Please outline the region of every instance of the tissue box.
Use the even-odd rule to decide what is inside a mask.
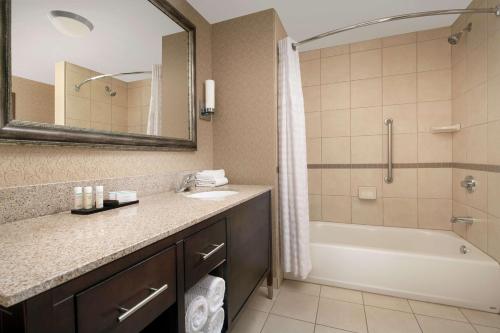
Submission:
[[[376,187],[359,187],[358,190],[358,195],[359,199],[368,200],[375,200],[377,197],[377,192]]]

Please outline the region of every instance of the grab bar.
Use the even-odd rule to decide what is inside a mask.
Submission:
[[[388,130],[387,151],[387,165],[388,163],[387,171],[387,175],[388,176],[384,177],[384,181],[388,184],[392,183],[393,181],[393,172],[392,151],[392,146],[393,134],[392,129],[393,123],[393,119],[389,118],[388,118],[384,120],[384,124],[387,126]]]

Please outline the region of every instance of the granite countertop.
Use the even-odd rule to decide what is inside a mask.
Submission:
[[[0,306],[9,307],[86,273],[191,226],[270,190],[268,186],[227,185],[216,190],[234,190],[240,193],[217,201],[188,198],[185,194],[179,194],[168,192],[140,198],[139,204],[86,216],[73,215],[68,212],[9,223],[0,225]]]

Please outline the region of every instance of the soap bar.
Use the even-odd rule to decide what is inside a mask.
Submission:
[[[375,200],[377,197],[377,192],[376,187],[359,187],[358,192],[359,199],[368,200]]]

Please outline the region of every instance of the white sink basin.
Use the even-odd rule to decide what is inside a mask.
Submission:
[[[229,196],[235,195],[239,193],[235,191],[208,191],[206,192],[200,192],[186,195],[187,197],[192,198],[208,200],[221,200]]]

